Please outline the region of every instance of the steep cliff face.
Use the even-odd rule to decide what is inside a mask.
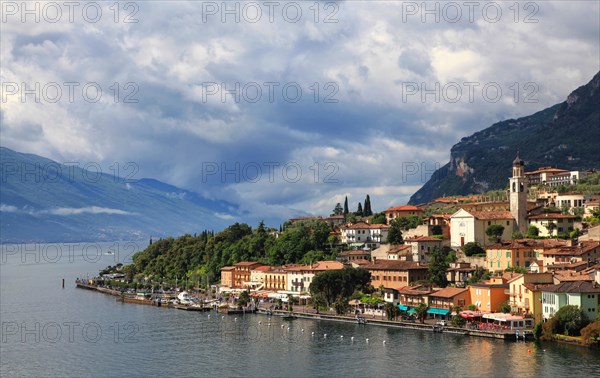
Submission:
[[[529,171],[544,166],[555,166],[566,169],[600,168],[600,71],[589,83],[575,90],[567,97],[566,101],[526,117],[499,122],[460,141],[452,147],[450,162],[436,171],[428,182],[411,197],[409,203],[414,204],[423,203],[444,195],[463,195],[505,188],[511,171],[511,164],[518,149]]]

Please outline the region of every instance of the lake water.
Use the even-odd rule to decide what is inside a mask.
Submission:
[[[95,276],[100,269],[131,257],[133,247],[125,243],[106,244],[3,246],[0,270],[0,317],[2,324],[0,350],[0,376],[167,376],[243,376],[260,377],[283,376],[469,376],[529,377],[600,376],[600,352],[572,346],[503,341],[411,330],[390,329],[380,326],[297,319],[289,323],[273,317],[270,328],[268,318],[262,315],[222,316],[213,313],[197,313],[116,302],[114,297],[75,288],[76,277]],[[108,256],[109,249],[117,253]],[[60,286],[64,277],[65,289]]]

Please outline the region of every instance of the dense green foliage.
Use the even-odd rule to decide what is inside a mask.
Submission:
[[[600,345],[600,320],[598,320],[589,324],[580,331],[581,335],[584,339],[587,344],[596,345]]]
[[[562,334],[570,336],[579,336],[581,331],[589,322],[585,317],[582,309],[574,305],[567,305],[560,308],[542,327],[542,338],[546,340],[551,340],[554,334]]]
[[[348,267],[338,270],[333,270],[322,272],[314,277],[309,287],[312,298],[320,298],[316,301],[321,301],[328,306],[333,306],[337,301],[340,306],[344,303],[348,303],[349,299],[355,291],[367,292],[370,288],[371,275],[369,271],[362,269]]]
[[[330,256],[324,253],[330,230],[326,223],[318,220],[306,220],[284,224],[284,229],[277,238],[261,223],[254,231],[249,225],[236,223],[216,234],[206,231],[197,236],[185,235],[176,239],[170,238],[158,240],[141,252],[135,254],[133,258],[136,273],[151,279],[158,279],[168,282],[174,282],[176,278],[181,280],[185,277],[195,282],[199,280],[204,283],[208,280],[212,284],[220,278],[220,268],[242,261],[257,261],[271,265],[279,265],[287,263],[310,262]]]
[[[382,213],[377,213],[373,215],[371,222],[373,224],[386,224],[387,222],[386,217],[384,212],[380,212]]]
[[[444,246],[446,247],[434,247],[430,254],[429,267],[428,265],[429,274],[429,278],[431,283],[439,287],[445,287],[448,285],[448,281],[446,275],[448,268],[449,268],[448,257],[452,251],[451,247]]]
[[[467,257],[468,256],[478,255],[485,254],[485,251],[478,243],[474,242],[468,242],[470,243],[466,243],[464,246],[460,247]]]
[[[504,227],[498,224],[494,224],[487,227],[485,232],[491,242],[492,241],[499,240],[501,237],[504,231]]]

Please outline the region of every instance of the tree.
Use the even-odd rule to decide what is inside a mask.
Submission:
[[[362,205],[359,201],[356,213],[357,216],[362,216],[364,215]]]
[[[468,256],[478,255],[485,254],[485,250],[476,242],[469,242],[464,245],[464,246],[460,247],[467,257]]]
[[[387,320],[393,320],[397,318],[400,313],[400,309],[395,304],[387,302],[384,306],[384,310],[386,314]]]
[[[594,322],[581,329],[580,333],[584,340],[588,345],[600,345],[600,319]]]
[[[343,215],[345,215],[349,213],[348,202],[348,200],[347,195],[345,198],[343,210]]]
[[[506,267],[505,272],[513,272],[521,274],[525,274],[529,272],[529,270],[525,267],[517,266],[513,266],[508,268],[507,269]]]
[[[406,231],[410,229],[415,228],[421,224],[422,224],[422,218],[418,216],[414,215],[410,215],[412,216],[400,217],[396,217],[391,223],[392,226],[395,222],[401,229]]]
[[[392,221],[392,223],[388,231],[388,233],[387,240],[389,244],[397,245],[400,244],[404,244],[402,233],[400,226]]]
[[[427,304],[423,303],[418,303],[420,304],[416,307],[415,308],[415,316],[419,319],[421,323],[424,323],[425,318],[429,307]]]
[[[244,307],[245,306],[249,303],[250,299],[249,294],[247,290],[245,290],[241,292],[237,301],[237,305],[240,306]]]
[[[384,212],[379,213],[375,214],[374,214],[371,220],[371,223],[374,224],[386,224],[386,217]]]
[[[339,215],[343,215],[343,209],[340,203],[337,203],[333,211],[333,215],[335,216]]]
[[[347,267],[339,270],[326,271],[316,275],[310,285],[309,290],[312,296],[321,296],[325,302],[327,306],[331,307],[340,296],[347,302],[352,294],[356,291],[365,291],[370,287],[371,275],[369,271],[362,269]]]
[[[560,308],[543,326],[543,339],[548,340],[552,339],[554,334],[562,334],[570,336],[578,336],[580,332],[589,322],[586,318],[582,309],[575,305],[567,305]]]
[[[446,287],[448,283],[446,275],[449,265],[447,259],[447,257],[452,250],[448,247],[434,247],[430,254],[429,267],[428,266],[429,274],[429,281],[433,284],[440,287]]]
[[[530,225],[528,228],[527,236],[531,238],[537,237],[539,234],[539,229],[534,225]]]
[[[350,308],[350,306],[348,302],[348,298],[341,295],[338,295],[338,296],[336,300],[333,305],[337,315],[342,315],[348,312]]]
[[[363,210],[364,216],[369,216],[373,215],[371,208],[371,205],[370,196],[367,194],[364,204]]]
[[[491,242],[495,241],[499,241],[504,232],[504,227],[501,225],[497,224],[493,224],[493,225],[488,226],[485,232]]]
[[[508,301],[507,301],[500,305],[499,310],[501,312],[506,314],[511,312],[511,307]]]

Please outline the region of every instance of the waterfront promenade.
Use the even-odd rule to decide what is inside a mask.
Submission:
[[[435,319],[427,319],[424,323],[399,320],[386,320],[384,312],[373,312],[360,315],[366,322],[365,326],[379,326],[408,329],[413,329],[431,332],[436,332],[458,334],[469,336],[481,337],[513,341],[517,340],[516,332],[512,330],[496,329],[470,329],[466,327],[455,327],[447,325],[443,326],[437,324],[439,320]],[[332,321],[352,323],[357,323],[358,321],[355,315],[337,315],[334,311],[326,310],[317,311],[310,306],[300,305],[294,305],[291,314],[298,318],[311,319],[323,321]],[[118,299],[125,303],[129,303],[151,305],[156,305],[152,300],[135,300],[123,301],[121,292],[117,290],[101,287],[84,282],[78,281],[75,286],[78,288],[97,291],[101,293],[121,297]],[[257,303],[257,313],[268,316],[278,316],[289,315],[291,312],[284,310],[271,310],[264,306],[272,304],[269,302]],[[533,336],[530,330],[520,331],[519,341],[523,339],[523,335],[525,335],[525,340],[533,340]]]

